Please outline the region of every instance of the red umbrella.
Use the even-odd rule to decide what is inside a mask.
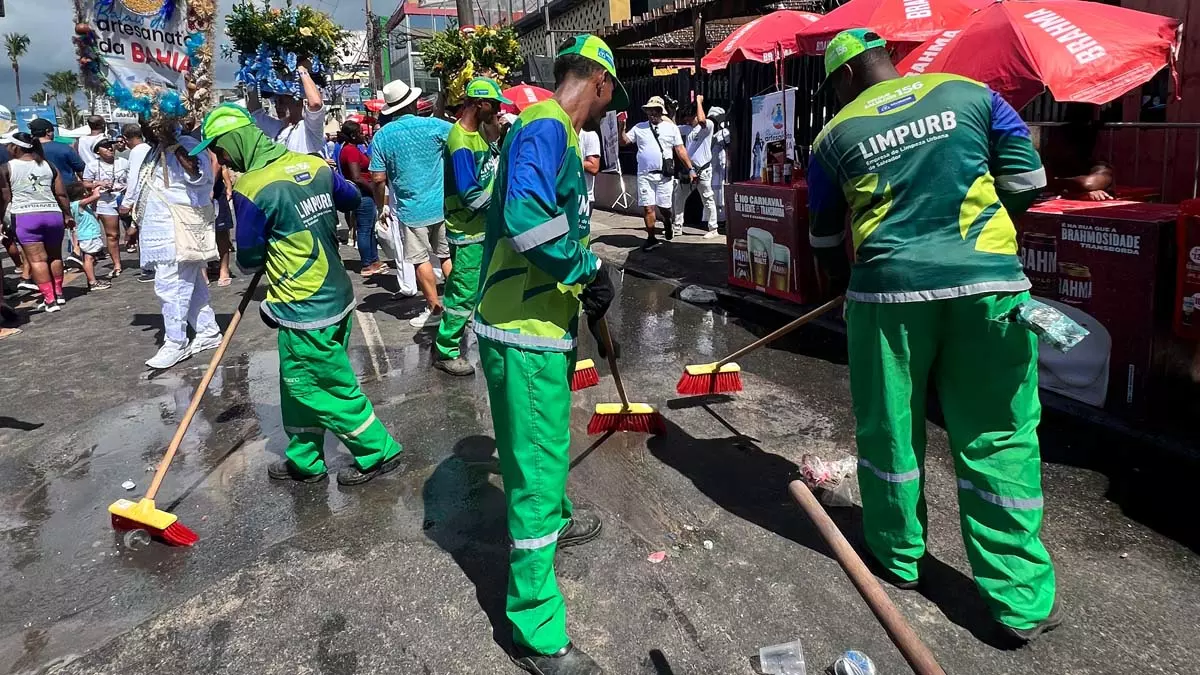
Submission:
[[[708,71],[721,70],[734,62],[746,60],[766,63],[774,60],[778,51],[785,57],[797,53],[796,34],[821,19],[821,15],[808,12],[789,10],[778,10],[741,26],[702,58],[701,67]]]
[[[1172,63],[1178,44],[1178,20],[1100,3],[1077,0],[1001,0],[974,15],[959,31],[949,31],[914,50],[897,67],[902,74],[941,72],[960,74],[988,84],[1019,110],[1048,87],[1058,102],[1107,103],[1150,80],[1160,69]]]
[[[553,96],[553,92],[533,85],[521,84],[502,91],[503,96],[515,102],[512,107],[505,103],[501,106],[509,112],[514,112],[511,108],[515,107],[515,112],[521,112],[532,104],[546,100]]]
[[[387,103],[382,99],[369,99],[363,101],[363,106],[368,110],[374,112],[379,112]]]
[[[942,31],[961,27],[974,11],[986,6],[995,0],[850,0],[800,32],[800,48],[807,53],[823,54],[830,40],[842,31],[855,28],[868,28],[890,42],[907,42],[920,43],[939,35]]]

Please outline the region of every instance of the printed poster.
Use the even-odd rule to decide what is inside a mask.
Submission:
[[[168,86],[182,90],[184,86],[183,75],[189,67],[186,42],[187,34],[187,0],[118,0],[84,0],[84,21],[96,30],[99,50],[110,70],[110,80],[120,80],[128,89],[145,82]],[[174,9],[170,16],[161,16],[164,5],[174,4]]]
[[[784,92],[775,92],[751,98],[751,130],[750,177],[760,177],[769,155],[776,148],[783,148],[786,136],[786,158],[795,161],[795,112],[796,88],[789,88]]]
[[[602,119],[600,125],[600,132],[602,147],[602,171],[620,173],[619,160],[619,143],[617,113],[609,110]]]
[[[18,106],[16,109],[16,123],[19,131],[29,133],[29,123],[35,119],[44,119],[49,121],[57,127],[57,121],[56,112],[54,108],[50,106]]]

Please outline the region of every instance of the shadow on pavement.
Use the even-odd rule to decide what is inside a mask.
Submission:
[[[786,485],[800,476],[799,467],[790,460],[762,449],[753,438],[741,433],[705,403],[701,402],[702,407],[734,434],[730,437],[699,440],[668,419],[666,434],[649,438],[647,446],[652,455],[688,478],[703,494],[730,513],[832,559],[836,559],[816,528],[805,518],[802,510],[791,498]],[[939,608],[949,620],[969,631],[979,640],[995,647],[1002,646],[992,620],[971,579],[928,553],[922,563],[922,594]],[[831,508],[826,511],[863,560],[869,560],[862,532],[862,512],[859,506],[847,508]],[[668,407],[680,407],[680,403],[669,402]]]
[[[512,644],[510,625],[505,613],[509,548],[506,524],[506,505],[503,491],[489,481],[490,475],[499,473],[498,463],[494,457],[495,443],[491,436],[473,435],[459,440],[448,457],[439,464],[424,485],[422,493],[424,508],[423,529],[427,537],[451,556],[476,589],[476,598],[492,625],[494,641],[508,653]]]

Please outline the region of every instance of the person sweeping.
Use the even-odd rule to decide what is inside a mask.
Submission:
[[[1036,335],[1014,321],[1030,290],[1019,256],[1014,218],[1024,212],[1047,181],[1026,125],[1006,101],[980,83],[948,73],[901,78],[890,61],[884,39],[862,28],[839,33],[825,51],[826,82],[845,105],[816,138],[809,173],[811,244],[838,288],[845,287],[851,391],[856,419],[865,540],[885,579],[904,589],[917,586],[925,550],[926,509],[924,497],[925,402],[931,384],[938,392],[958,482],[962,535],[977,587],[1004,633],[1017,641],[1029,641],[1060,624],[1053,564],[1040,538],[1043,507],[1037,427],[1040,419]],[[848,210],[856,261],[849,269],[842,240]]]
[[[351,211],[359,205],[360,190],[333,172],[320,157],[296,153],[266,138],[243,107],[223,103],[206,116],[202,126],[202,142],[190,151],[195,156],[210,147],[222,164],[244,174],[235,182],[233,198],[237,225],[237,264],[247,274],[265,266],[270,287],[259,309],[265,322],[278,330],[281,406],[284,428],[290,439],[285,458],[267,469],[271,479],[317,482],[327,477],[323,448],[326,430],[338,437],[354,456],[354,464],[340,470],[337,479],[340,485],[357,485],[399,468],[401,448],[376,416],[370,402],[361,391],[347,354],[355,301],[349,279],[338,254],[336,210]]]
[[[466,100],[459,113],[459,118],[450,131],[447,142],[446,193],[445,210],[447,238],[451,247],[452,272],[446,282],[442,314],[435,344],[434,366],[452,375],[463,376],[474,374],[474,368],[461,354],[460,348],[464,332],[477,303],[486,214],[491,203],[492,185],[498,153],[496,143],[500,130],[494,123],[501,103],[512,104],[501,92],[497,81],[487,78],[474,78],[465,86]]]
[[[486,224],[481,295],[473,323],[487,384],[506,498],[508,530],[512,541],[506,611],[513,628],[513,662],[528,672],[543,675],[595,675],[604,671],[569,639],[566,628],[566,607],[553,575],[556,548],[589,542],[601,532],[599,517],[574,509],[565,492],[569,469],[570,377],[574,366],[581,302],[594,337],[614,295],[611,277],[585,243],[590,234],[590,207],[578,141],[580,127],[610,110],[626,108],[629,97],[618,80],[611,49],[597,36],[582,35],[567,41],[559,51],[554,66],[557,88],[553,98],[526,108],[505,138]],[[597,337],[602,357],[606,354],[605,342]]]

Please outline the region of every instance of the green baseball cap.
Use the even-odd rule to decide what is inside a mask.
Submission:
[[[629,99],[628,92],[618,78],[612,50],[602,39],[593,35],[584,34],[574,37],[558,52],[558,56],[577,54],[602,65],[612,78],[614,82],[614,94],[608,110],[625,110],[629,105]]]
[[[468,98],[485,99],[494,100],[506,104],[513,104],[511,100],[503,96],[501,92],[499,83],[491,78],[477,77],[469,81],[465,89],[465,93]]]
[[[252,116],[244,107],[231,103],[224,103],[213,109],[204,119],[201,125],[201,142],[192,149],[189,154],[195,156],[206,150],[217,137],[234,130],[255,125]]]
[[[824,64],[826,77],[819,88],[823,89],[831,80],[830,76],[852,59],[871,49],[886,47],[886,41],[876,33],[868,29],[858,28],[843,31],[837,34],[826,47]]]

